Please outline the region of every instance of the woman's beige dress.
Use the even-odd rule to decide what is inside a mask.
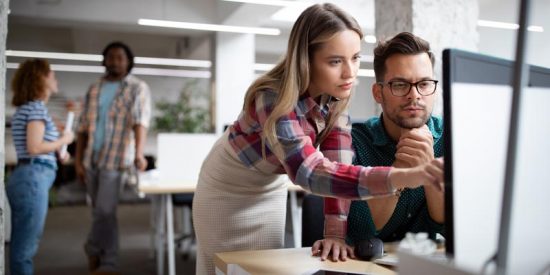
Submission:
[[[215,253],[229,251],[283,248],[284,243],[284,230],[286,214],[287,187],[284,178],[279,175],[263,173],[257,170],[245,167],[240,161],[228,142],[227,131],[216,143],[202,165],[197,188],[193,202],[193,218],[198,244],[196,274],[216,274],[213,259]]]

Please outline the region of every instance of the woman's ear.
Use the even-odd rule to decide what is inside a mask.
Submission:
[[[378,83],[374,83],[372,86],[372,93],[373,97],[377,103],[381,104],[383,99],[382,97],[383,87],[382,85]]]

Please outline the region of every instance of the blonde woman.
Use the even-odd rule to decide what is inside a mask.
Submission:
[[[48,209],[48,193],[55,179],[57,167],[56,160],[56,153],[63,145],[71,143],[74,138],[73,132],[65,132],[60,136],[48,112],[46,105],[50,96],[58,91],[57,80],[47,61],[40,59],[31,59],[22,63],[16,72],[12,81],[13,98],[12,102],[17,108],[12,120],[12,133],[18,160],[17,166],[9,178],[6,190],[12,212],[11,220],[12,228],[10,246],[10,268],[11,274],[33,274],[33,258],[36,253],[43,229]]]
[[[283,248],[287,192],[286,183],[278,176],[285,173],[296,184],[311,192],[319,195],[351,199],[365,199],[393,194],[396,190],[406,187],[415,187],[425,184],[440,187],[443,173],[441,160],[437,160],[416,168],[402,169],[387,167],[366,167],[350,165],[353,154],[351,146],[350,120],[346,110],[352,88],[359,68],[362,33],[358,24],[353,18],[332,4],[317,4],[306,9],[296,21],[290,35],[286,56],[270,71],[255,81],[248,89],[241,114],[214,146],[202,166],[193,206],[193,217],[198,241],[197,274],[214,274],[213,256],[216,252],[259,249]],[[336,232],[341,228],[331,228],[331,222],[328,218],[325,230]]]

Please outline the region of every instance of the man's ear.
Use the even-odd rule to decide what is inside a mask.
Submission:
[[[372,93],[373,97],[377,103],[381,104],[382,102],[383,97],[382,99],[383,86],[377,83],[374,83],[372,86]]]

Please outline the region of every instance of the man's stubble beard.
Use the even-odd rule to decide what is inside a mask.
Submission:
[[[431,114],[431,109],[429,113],[425,105],[415,104],[410,103],[404,106],[400,106],[396,113],[390,113],[384,112],[388,118],[396,125],[402,128],[409,129],[419,128],[423,126],[427,121]],[[409,105],[415,105],[423,107],[423,113],[421,116],[413,117],[408,117],[406,118],[400,115],[399,116],[399,112]],[[387,108],[382,108],[385,109]]]

